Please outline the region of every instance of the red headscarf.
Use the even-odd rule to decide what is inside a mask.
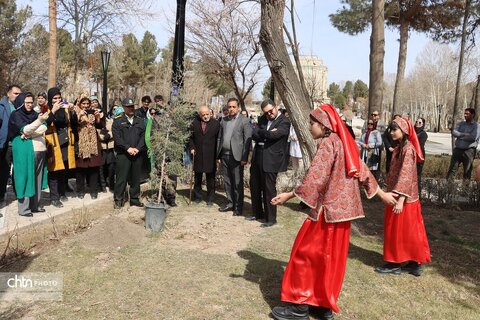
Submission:
[[[405,118],[401,117],[393,120],[400,128],[404,133],[408,135],[408,139],[412,144],[414,147],[417,157],[417,162],[421,163],[422,162],[424,161],[424,156],[421,149],[420,144],[418,140],[417,135],[413,126],[409,120]]]
[[[339,136],[343,144],[344,148],[346,170],[347,176],[355,176],[357,172],[360,172],[360,160],[358,147],[339,115],[332,105],[328,104],[324,104],[311,112],[311,115],[323,125]]]

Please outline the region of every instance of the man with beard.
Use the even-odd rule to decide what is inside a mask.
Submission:
[[[252,210],[255,216],[248,219],[253,220],[265,219],[265,223],[260,226],[265,227],[273,226],[276,222],[277,211],[275,206],[270,202],[277,195],[276,186],[277,173],[287,171],[288,159],[288,139],[290,131],[290,122],[277,108],[275,104],[272,100],[268,99],[262,102],[261,107],[263,114],[258,120],[258,124],[253,131],[252,138],[256,142],[250,172],[250,185],[252,200]]]

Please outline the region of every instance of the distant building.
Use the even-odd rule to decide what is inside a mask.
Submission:
[[[305,84],[309,95],[313,102],[322,103],[328,103],[329,99],[327,96],[328,85],[327,82],[328,72],[328,68],[323,64],[322,60],[315,56],[300,56],[299,58],[305,80]]]

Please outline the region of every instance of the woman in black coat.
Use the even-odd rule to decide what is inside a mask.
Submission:
[[[428,134],[424,131],[425,125],[425,119],[423,118],[418,118],[415,123],[415,131],[425,160],[425,144],[428,138]],[[423,170],[423,166],[425,162],[426,161],[420,162],[422,163],[417,162],[417,174],[418,178],[419,194],[421,190],[421,188],[420,190],[421,182],[421,175]]]

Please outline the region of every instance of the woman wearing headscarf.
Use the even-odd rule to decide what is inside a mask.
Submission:
[[[379,131],[375,129],[376,124],[373,119],[369,119],[367,123],[367,131],[361,135],[360,139],[357,143],[361,149],[360,154],[362,161],[366,163],[369,168],[372,172],[374,176],[378,178],[378,174],[380,163],[380,154],[383,144],[381,135]]]
[[[398,195],[398,200],[395,206],[385,205],[384,232],[384,256],[385,266],[375,268],[376,272],[384,274],[399,274],[403,271],[419,277],[422,271],[421,264],[431,261],[429,246],[425,229],[418,192],[416,164],[424,160],[420,145],[412,125],[406,118],[396,118],[390,125],[391,136],[396,145],[392,155],[392,160],[390,170],[387,176],[387,190]],[[407,265],[401,266],[405,261]]]
[[[44,133],[47,129],[46,122],[49,113],[38,114],[34,109],[33,101],[35,97],[29,92],[25,93],[21,93],[16,99],[14,103],[16,109],[11,115],[8,126],[8,136],[12,143],[13,167],[14,181],[17,199],[18,199],[18,215],[31,217],[35,212],[46,212],[39,204],[41,197],[41,190],[47,188],[47,180],[45,166],[46,147]]]
[[[78,134],[78,149],[76,157],[76,174],[77,194],[80,199],[83,199],[85,194],[85,181],[88,180],[89,192],[92,199],[96,199],[98,194],[99,170],[103,163],[100,141],[97,130],[103,128],[102,118],[103,114],[100,110],[91,108],[91,102],[88,97],[81,98],[80,103],[76,110],[78,118],[78,126],[77,130]]]
[[[56,87],[48,89],[47,96],[50,113],[47,122],[47,132],[44,134],[47,142],[47,153],[48,181],[50,193],[51,204],[56,207],[63,207],[62,201],[67,201],[66,193],[69,173],[68,170],[75,169],[76,165],[75,158],[75,140],[74,133],[76,129],[77,115],[72,111],[73,105],[63,101],[60,89]]]
[[[415,132],[417,136],[422,153],[425,159],[425,145],[428,138],[428,135],[424,129],[425,127],[425,119],[423,118],[418,118],[415,123]],[[421,190],[421,177],[425,161],[421,161],[423,162],[417,162],[416,167],[417,165],[417,173],[418,181],[419,193]]]
[[[314,139],[318,139],[317,152],[301,184],[294,191],[280,194],[271,200],[273,205],[281,204],[296,196],[311,209],[295,240],[289,261],[284,274],[282,285],[281,300],[292,304],[286,307],[274,307],[272,313],[276,319],[308,319],[309,306],[315,308],[321,319],[333,319],[332,311],[339,312],[337,302],[343,282],[348,252],[351,220],[364,217],[359,187],[360,183],[364,187],[368,198],[378,195],[386,203],[396,203],[393,195],[382,191],[366,165],[360,161],[358,147],[332,105],[323,105],[310,113],[310,131]]]

